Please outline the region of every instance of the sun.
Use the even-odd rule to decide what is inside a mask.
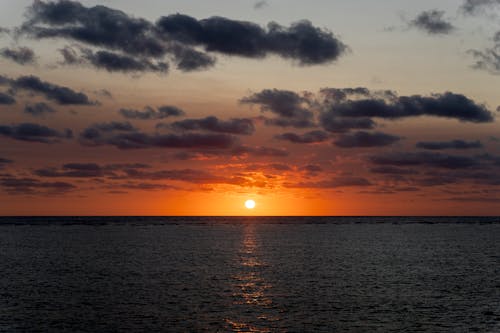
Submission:
[[[251,209],[255,208],[256,203],[255,202],[255,201],[250,199],[245,201],[245,206],[247,209]]]

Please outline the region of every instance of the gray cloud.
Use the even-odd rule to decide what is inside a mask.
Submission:
[[[480,141],[472,141],[468,142],[463,140],[451,140],[453,141],[433,142],[418,142],[416,145],[417,148],[432,150],[457,149],[475,149],[484,147]]]
[[[30,123],[20,123],[22,124],[7,126],[9,125],[0,125],[0,136],[2,136],[17,140],[44,143],[55,143],[60,141],[60,139],[67,139],[72,138],[72,134],[71,130],[67,129],[63,132],[44,126],[36,124]]]
[[[123,117],[131,119],[149,120],[152,119],[163,119],[169,117],[176,117],[185,115],[184,111],[174,106],[161,106],[156,109],[149,106],[145,106],[144,111],[142,111],[131,109],[120,109],[119,112]]]
[[[392,153],[386,153],[375,155],[370,158],[371,162],[378,165],[383,165],[400,167],[405,166],[409,167],[412,166],[426,166],[449,169],[461,169],[475,167],[479,165],[479,161],[472,157],[452,155],[430,152],[396,152]]]
[[[220,120],[216,117],[210,116],[202,119],[186,119],[168,124],[159,124],[160,126],[181,130],[204,130],[213,132],[243,135],[250,135],[254,133],[255,129],[252,119],[242,118],[234,118],[227,121]]]
[[[142,19],[132,17],[121,11],[103,6],[86,7],[77,1],[60,0],[51,2],[35,1],[28,11],[26,20],[18,30],[18,34],[24,34],[36,39],[51,38],[61,38],[120,52],[135,59],[162,59],[169,56],[181,71],[189,71],[208,68],[214,65],[216,59],[207,53],[200,52],[195,48],[202,48],[207,52],[215,52],[225,55],[256,58],[261,58],[271,54],[296,61],[300,65],[326,64],[335,61],[345,52],[347,46],[330,31],[313,26],[309,21],[301,21],[293,23],[287,28],[272,22],[264,28],[254,23],[219,17],[212,17],[201,20],[185,15],[177,14],[162,17],[155,23]],[[74,60],[71,54],[62,54],[69,59]],[[105,61],[108,69],[111,62]],[[131,63],[129,58],[125,63]],[[102,65],[102,61],[97,62]]]
[[[465,0],[461,8],[464,13],[469,14],[476,14],[491,7],[498,5],[500,5],[500,0]]]
[[[300,143],[305,144],[314,143],[318,143],[326,141],[329,137],[327,133],[322,131],[311,131],[300,135],[295,133],[289,132],[281,134],[275,136],[276,139],[288,141],[292,143]]]
[[[401,138],[397,136],[387,134],[380,132],[371,132],[359,131],[352,134],[344,134],[334,141],[334,144],[339,147],[345,148],[378,147],[387,146],[392,144],[400,140]]]
[[[16,101],[11,95],[0,92],[0,105],[8,105],[15,104],[16,102]]]
[[[493,38],[494,44],[491,48],[487,48],[483,50],[469,50],[468,53],[472,55],[475,60],[475,62],[472,67],[476,69],[488,71],[490,73],[494,75],[500,75],[500,31],[498,31]]]
[[[353,187],[363,187],[373,185],[366,179],[361,177],[339,176],[329,180],[325,180],[314,182],[305,182],[293,183],[285,184],[286,187],[293,188],[323,188],[327,189],[330,188]]]
[[[420,13],[415,19],[410,22],[410,26],[412,26],[416,28],[426,32],[431,35],[442,34],[448,34],[452,32],[455,28],[452,24],[446,21],[443,17],[445,13],[444,11],[434,10],[428,10]]]
[[[17,48],[4,48],[0,50],[0,55],[7,59],[11,60],[17,63],[22,65],[33,64],[35,63],[35,54],[33,50],[27,47],[19,47]]]
[[[285,90],[271,89],[265,89],[258,93],[255,93],[240,100],[240,103],[245,104],[255,104],[260,105],[260,110],[263,112],[269,112],[275,115],[276,118],[266,120],[266,124],[286,127],[290,126],[298,128],[315,127],[313,112],[309,108],[309,99],[294,92]]]
[[[5,77],[0,77],[0,85],[9,85],[14,91],[19,90],[24,90],[43,95],[48,99],[56,102],[62,105],[95,105],[96,101],[91,101],[88,96],[83,93],[75,91],[67,87],[61,86],[44,81],[35,76],[21,76],[16,79],[12,79]]]
[[[25,105],[24,112],[33,116],[38,117],[42,117],[46,115],[47,114],[54,113],[57,111],[47,104],[43,102],[38,103]]]
[[[141,149],[157,147],[162,148],[178,148],[201,149],[226,149],[232,147],[236,142],[236,137],[225,134],[205,134],[191,133],[178,135],[174,134],[149,134],[141,132],[128,123],[116,123],[95,124],[85,129],[80,135],[80,144],[87,146],[94,146],[111,145],[121,149]]]
[[[13,195],[40,194],[42,193],[55,195],[59,194],[63,194],[69,191],[76,189],[75,185],[65,182],[44,182],[37,179],[31,178],[20,178],[9,176],[5,177],[0,177],[0,186],[9,194]]]

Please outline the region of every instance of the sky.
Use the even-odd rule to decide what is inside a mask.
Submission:
[[[0,215],[500,215],[500,93],[500,0],[384,1],[353,0],[177,1],[146,0],[54,1],[1,0],[0,13]],[[244,208],[246,199],[256,201],[255,209]]]

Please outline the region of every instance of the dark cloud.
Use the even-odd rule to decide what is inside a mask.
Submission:
[[[10,177],[0,177],[0,186],[9,194],[38,194],[42,193],[49,194],[63,194],[69,191],[76,189],[75,185],[65,182],[44,182],[37,179],[31,178],[20,178],[14,177],[8,176]]]
[[[5,165],[13,163],[13,161],[12,160],[0,157],[0,169],[4,168]]]
[[[383,174],[392,175],[404,175],[417,174],[418,172],[412,169],[407,168],[403,168],[391,166],[387,166],[383,166],[371,168],[370,171],[373,173]]]
[[[373,164],[384,165],[401,167],[406,166],[428,166],[449,169],[459,169],[475,167],[479,165],[479,161],[475,158],[464,156],[449,155],[445,154],[430,152],[397,152],[393,153],[386,153],[372,156],[370,159]]]
[[[247,145],[242,145],[233,149],[231,152],[234,155],[243,155],[247,154],[259,157],[285,157],[289,155],[288,150],[269,147],[260,146],[256,147],[246,146]]]
[[[482,50],[470,50],[467,52],[474,57],[476,62],[471,66],[476,69],[488,71],[490,73],[496,75],[500,75],[500,30],[494,35],[494,43],[493,47]]]
[[[176,68],[182,71],[187,72],[200,70],[207,69],[215,65],[216,61],[215,57],[203,52],[198,51],[194,48],[183,45],[179,43],[175,43],[169,47],[169,52],[172,54],[174,62],[176,62]]]
[[[157,147],[162,148],[178,148],[201,149],[226,149],[232,147],[236,142],[236,137],[225,134],[203,134],[191,133],[178,135],[174,134],[149,134],[141,132],[136,129],[129,123],[119,123],[115,122],[113,123],[95,124],[85,129],[80,135],[80,142],[82,145],[91,146],[112,145],[120,149],[140,149]]]
[[[174,106],[161,106],[156,109],[149,106],[145,106],[144,111],[142,111],[131,109],[120,109],[119,112],[123,117],[131,119],[149,120],[152,119],[163,119],[169,117],[176,117],[185,115],[184,111]]]
[[[428,10],[420,13],[415,19],[410,22],[410,25],[428,33],[432,35],[441,34],[448,34],[456,29],[452,24],[446,21],[443,17],[445,13],[444,11],[434,10]]]
[[[223,133],[242,135],[250,135],[254,133],[255,127],[251,119],[243,118],[234,118],[227,121],[219,120],[215,115],[200,119],[186,119],[168,124],[158,124],[161,126],[165,126],[179,130],[202,130],[214,132]]]
[[[160,32],[168,39],[190,45],[203,46],[207,52],[216,52],[227,55],[255,58],[260,58],[270,54],[274,54],[297,61],[301,65],[308,65],[329,63],[335,60],[345,52],[346,46],[335,36],[330,32],[313,26],[310,22],[306,20],[294,23],[289,27],[284,27],[273,22],[265,29],[254,23],[229,19],[222,17],[213,17],[206,19],[198,20],[190,16],[179,14],[159,18],[156,24]]]
[[[82,178],[99,178],[103,177],[116,178],[120,178],[119,174],[127,174],[142,169],[147,169],[151,167],[149,165],[137,163],[133,164],[115,164],[101,165],[94,163],[68,163],[59,168],[54,168],[54,167],[38,169],[34,171],[34,174],[41,177],[47,177],[54,178],[59,177]]]
[[[8,105],[15,104],[16,102],[16,101],[13,97],[8,94],[7,94],[0,92],[0,105]]]
[[[345,148],[368,147],[378,147],[390,145],[400,140],[401,138],[397,136],[387,134],[380,132],[371,132],[359,131],[352,134],[344,134],[334,141],[334,144],[339,147]]]
[[[97,103],[90,100],[88,96],[83,93],[74,91],[67,87],[61,86],[44,81],[35,76],[22,76],[16,79],[12,79],[5,77],[0,77],[0,84],[9,85],[14,91],[19,90],[24,90],[43,95],[48,99],[63,105],[94,105]]]
[[[471,141],[469,142],[461,140],[451,140],[453,141],[435,142],[418,142],[416,145],[417,148],[432,150],[457,149],[474,149],[484,147],[480,141]]]
[[[311,131],[300,135],[295,133],[289,132],[281,134],[275,136],[276,139],[288,141],[292,143],[302,143],[306,144],[313,143],[318,143],[326,141],[329,137],[327,133],[322,131]]]
[[[475,14],[481,11],[497,5],[500,5],[500,0],[465,0],[464,3],[461,8],[464,13],[469,14]]]
[[[296,22],[285,28],[272,21],[264,28],[254,23],[219,17],[212,17],[201,20],[182,14],[163,16],[154,24],[146,20],[132,17],[121,11],[103,6],[86,7],[75,1],[61,0],[59,1],[35,1],[28,11],[26,20],[17,32],[36,39],[49,38],[62,38],[123,53],[136,59],[161,59],[167,56],[171,58],[180,70],[187,71],[209,68],[214,65],[216,59],[206,53],[198,51],[194,47],[203,48],[207,52],[215,52],[226,55],[256,58],[261,58],[271,54],[296,61],[299,65],[310,65],[330,63],[338,59],[345,51],[347,47],[331,32],[314,26],[307,20]],[[76,59],[64,51],[63,56],[70,62]]]
[[[305,171],[309,173],[317,173],[323,171],[323,170],[320,165],[309,164],[304,166],[299,169],[301,171]]]
[[[0,36],[4,34],[8,34],[10,33],[10,29],[2,27],[0,27]]]
[[[178,189],[177,187],[169,185],[164,184],[148,183],[128,183],[124,184],[120,184],[114,187],[133,190],[154,191]]]
[[[370,118],[374,117],[386,119],[397,119],[406,117],[423,116],[432,116],[449,118],[453,118],[463,121],[479,123],[494,121],[493,114],[483,105],[477,103],[463,95],[450,92],[446,92],[442,94],[433,94],[429,96],[414,95],[410,96],[397,96],[395,92],[385,98],[376,95],[372,95],[368,98],[333,101],[327,101],[325,106],[326,112],[321,116],[321,120],[324,127],[327,128],[329,123],[337,119],[356,118],[364,120],[362,125],[369,126],[374,126]]]
[[[240,100],[240,103],[245,104],[255,104],[260,105],[261,112],[270,112],[277,116],[277,118],[269,119],[266,120],[266,124],[286,127],[290,126],[300,128],[312,127],[315,126],[313,112],[309,109],[310,103],[309,99],[294,92],[285,90],[271,89],[265,89],[258,93],[255,93]]]
[[[372,185],[367,179],[360,177],[340,176],[333,179],[314,182],[301,182],[293,184],[285,184],[286,187],[295,188],[329,188],[352,187],[359,187],[370,186]]]
[[[35,63],[35,54],[33,50],[27,47],[19,47],[17,48],[4,48],[0,50],[0,55],[7,59],[11,60],[17,63],[22,65],[33,64]]]
[[[38,103],[36,103],[32,105],[29,104],[25,106],[24,111],[26,113],[36,117],[42,117],[46,115],[47,114],[54,113],[57,111],[47,104],[42,102]]]
[[[62,132],[52,129],[48,127],[36,124],[30,123],[20,123],[22,124],[7,126],[9,125],[0,125],[0,135],[13,139],[17,140],[34,142],[47,143],[53,143],[58,142],[62,139],[72,138],[72,134],[71,130],[67,129]]]
[[[95,67],[99,69],[103,69],[109,72],[157,72],[164,73],[168,72],[168,63],[159,61],[155,63],[145,58],[135,58],[130,56],[107,51],[100,51],[94,52],[89,49],[84,49],[82,58],[87,61]]]
[[[121,51],[131,55],[138,56],[160,57],[166,54],[166,45],[154,35],[153,24],[143,19],[134,18],[121,11],[100,5],[88,8],[75,1],[60,0],[62,1],[35,1],[27,13],[27,21],[22,25],[20,32],[37,39],[46,38],[64,38],[92,45]]]
[[[354,129],[372,129],[377,125],[372,119],[368,118],[352,118],[340,117],[333,112],[327,112],[320,115],[320,122],[324,129],[330,132],[335,133],[340,133],[348,131]]]

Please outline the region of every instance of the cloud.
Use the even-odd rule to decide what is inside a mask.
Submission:
[[[75,1],[62,0],[58,1],[35,1],[27,11],[26,20],[18,30],[18,34],[25,35],[36,39],[51,38],[61,38],[113,51],[118,51],[125,55],[142,59],[162,59],[169,56],[180,70],[187,71],[203,69],[213,66],[216,58],[206,53],[200,52],[195,48],[202,48],[207,52],[214,52],[225,55],[255,58],[261,58],[272,54],[295,61],[300,65],[326,64],[337,60],[347,49],[344,43],[330,31],[316,27],[306,20],[296,22],[285,28],[272,21],[264,28],[252,22],[239,21],[221,17],[212,17],[200,20],[186,15],[178,14],[163,16],[154,23],[144,19],[132,17],[121,11],[103,6],[86,7]]]
[[[79,178],[102,178],[100,177],[119,178],[119,173],[126,173],[124,174],[134,172],[130,170],[146,169],[151,167],[145,164],[115,164],[101,165],[94,163],[68,163],[59,168],[52,167],[48,168],[36,169],[33,173],[38,176],[43,177],[56,178],[60,177]]]
[[[17,63],[22,65],[33,64],[35,63],[35,54],[33,50],[27,47],[19,47],[17,48],[4,48],[0,50],[0,55],[7,59],[11,60]]]
[[[55,143],[60,141],[60,139],[67,139],[72,138],[72,131],[68,129],[62,132],[52,129],[48,127],[36,124],[30,123],[20,123],[22,124],[7,126],[9,125],[0,125],[0,136],[2,136],[17,140],[34,142],[45,143]]]
[[[42,117],[50,113],[54,113],[57,111],[45,103],[41,102],[40,103],[36,103],[32,105],[29,104],[25,106],[24,111],[26,113],[36,117]]]
[[[232,147],[236,142],[236,137],[225,134],[203,134],[191,133],[178,135],[176,134],[149,134],[141,132],[136,129],[128,122],[124,123],[113,122],[115,123],[109,123],[95,124],[85,129],[80,135],[80,144],[87,146],[94,146],[111,145],[121,149],[141,149],[157,147],[162,148],[178,148],[201,149],[226,149]]]
[[[261,9],[269,5],[267,1],[265,0],[259,0],[261,1],[256,1],[254,4],[253,8],[257,10],[257,9]]]
[[[453,141],[435,142],[418,142],[416,145],[417,148],[432,150],[457,149],[474,149],[484,147],[480,141],[471,141],[469,142],[461,140],[451,140]]]
[[[480,12],[481,11],[493,6],[500,5],[500,0],[465,0],[464,3],[461,8],[462,11],[467,14],[476,14]]]
[[[168,124],[159,124],[160,127],[165,127],[180,130],[202,130],[220,133],[224,133],[240,135],[250,135],[254,133],[255,127],[252,120],[247,118],[234,118],[227,121],[219,120],[215,115],[200,119],[186,119]]]
[[[255,58],[262,58],[269,54],[274,54],[297,61],[301,65],[325,64],[334,61],[345,52],[346,46],[335,36],[329,31],[314,27],[310,22],[305,20],[293,23],[290,27],[285,27],[273,22],[269,23],[266,30],[253,22],[237,21],[222,17],[213,17],[201,20],[183,14],[176,14],[162,17],[157,21],[156,26],[165,38],[189,45],[201,46],[208,52],[216,52],[227,55]]]
[[[372,163],[379,165],[384,165],[400,167],[407,166],[426,166],[449,169],[461,169],[475,167],[479,165],[478,160],[471,157],[463,156],[449,155],[440,153],[428,152],[396,152],[392,153],[386,153],[372,156],[370,159]]]
[[[293,188],[330,188],[353,187],[363,187],[372,185],[367,179],[360,177],[340,176],[332,179],[313,182],[302,182],[291,184],[285,184],[286,187]]]
[[[494,75],[500,75],[500,30],[495,35],[493,39],[494,43],[493,47],[482,50],[469,50],[468,53],[471,54],[476,61],[472,67],[476,69],[488,71],[490,73]]]
[[[60,0],[52,2],[36,1],[28,8],[27,20],[21,27],[20,32],[37,39],[48,38],[64,38],[92,45],[120,51],[136,56],[160,57],[166,53],[166,46],[153,34],[153,25],[144,19],[134,18],[121,11],[106,7],[101,5],[88,8],[75,1]]]
[[[392,144],[400,140],[400,137],[387,134],[380,132],[374,132],[372,133],[363,131],[359,131],[352,134],[344,134],[339,137],[335,142],[334,140],[334,145],[344,148],[369,147],[378,147],[387,146]]]
[[[390,166],[383,166],[371,168],[370,171],[373,173],[381,174],[394,175],[404,175],[417,174],[418,172],[412,169],[406,168],[401,168],[392,166],[388,165]]]
[[[216,62],[216,58],[206,53],[200,52],[193,48],[183,45],[179,43],[174,43],[169,47],[169,51],[172,55],[176,64],[176,68],[184,72],[188,72],[207,69],[214,66]]]
[[[410,22],[410,26],[412,26],[416,28],[426,32],[431,35],[442,34],[448,34],[452,32],[455,28],[452,24],[446,21],[443,17],[445,13],[444,11],[434,10],[428,10],[420,13],[415,19]]]
[[[99,69],[104,69],[110,72],[155,72],[166,73],[169,67],[167,62],[159,62],[155,63],[145,58],[135,58],[130,56],[102,50],[95,52],[89,49],[83,49],[83,58],[95,67]]]
[[[284,149],[260,146],[254,147],[242,145],[233,149],[231,152],[234,155],[243,155],[247,154],[259,157],[285,157],[289,155],[288,151]]]
[[[266,124],[284,127],[290,127],[303,128],[315,126],[313,112],[309,108],[309,99],[294,92],[285,90],[271,89],[265,89],[258,93],[255,93],[240,100],[240,103],[245,104],[255,104],[260,105],[261,112],[269,112],[278,117],[266,120]]]
[[[44,81],[35,76],[21,76],[16,79],[12,79],[5,77],[0,77],[0,85],[9,85],[14,90],[24,90],[43,95],[48,99],[56,102],[62,105],[95,105],[96,101],[91,101],[88,96],[83,93],[74,91],[67,87],[61,86]]]
[[[0,157],[0,169],[2,169],[6,166],[5,165],[13,163],[13,161],[12,160]]]
[[[318,143],[326,141],[329,137],[327,133],[322,131],[311,131],[305,133],[301,135],[295,133],[289,132],[281,134],[275,136],[276,139],[288,141],[292,143],[302,143],[306,144],[313,143]]]
[[[442,94],[433,94],[429,96],[414,95],[408,96],[399,96],[394,92],[387,93],[383,96],[376,94],[372,94],[368,97],[363,97],[360,99],[343,99],[339,100],[327,99],[324,103],[325,112],[321,116],[322,125],[327,129],[330,122],[334,122],[338,119],[344,120],[351,118],[363,119],[360,125],[373,126],[371,118],[380,118],[393,120],[406,117],[425,116],[432,116],[457,119],[461,121],[478,123],[491,122],[494,120],[493,114],[484,105],[479,104],[463,95],[450,92],[446,92]]]
[[[161,106],[156,109],[149,106],[145,106],[144,111],[142,111],[131,109],[120,109],[119,112],[123,117],[131,119],[149,120],[152,119],[163,119],[169,117],[176,117],[185,115],[184,111],[174,106]]]
[[[11,105],[16,103],[16,100],[11,96],[7,94],[0,92],[0,105]]]
[[[20,195],[25,194],[38,194],[42,193],[55,195],[59,194],[63,194],[69,191],[76,189],[75,185],[65,182],[44,182],[37,179],[31,178],[20,178],[9,176],[5,177],[0,177],[0,187],[4,188],[7,193],[12,195],[16,194]]]

